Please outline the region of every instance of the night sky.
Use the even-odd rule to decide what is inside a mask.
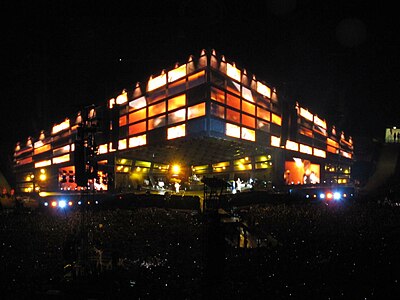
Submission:
[[[350,0],[346,1],[282,0],[259,1],[193,0],[161,1],[147,0],[125,2],[83,1],[77,6],[70,1],[12,1],[1,4],[2,24],[2,53],[1,66],[3,77],[1,87],[2,101],[0,170],[7,174],[12,160],[13,149],[17,141],[25,142],[28,136],[38,137],[41,129],[49,130],[52,124],[62,122],[65,117],[74,116],[84,105],[99,104],[119,94],[123,88],[132,89],[136,82],[142,82],[163,69],[169,69],[178,61],[183,62],[192,54],[197,56],[202,49],[215,49],[218,55],[223,55],[276,88],[291,102],[297,101],[302,105],[353,137],[356,146],[359,139],[383,139],[385,126],[400,126],[400,84],[399,59],[400,41],[395,4],[383,6],[380,2]]]

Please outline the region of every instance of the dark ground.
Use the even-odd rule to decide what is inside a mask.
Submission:
[[[267,236],[277,241],[255,249],[241,249],[233,248],[223,241],[224,227],[205,219],[203,215],[194,212],[155,208],[145,208],[87,211],[85,215],[85,229],[88,234],[88,252],[84,252],[79,246],[82,215],[80,211],[52,213],[40,211],[25,211],[19,212],[4,210],[0,212],[0,283],[2,299],[71,299],[199,299],[203,298],[238,299],[266,298],[271,299],[395,299],[400,293],[400,207],[387,206],[358,199],[345,203],[273,203],[244,209],[238,213],[261,236]],[[70,261],[78,260],[81,253],[88,253],[87,275],[67,280],[63,267]],[[105,250],[114,261],[114,270],[99,272],[95,267],[96,258],[90,250],[94,247]]]

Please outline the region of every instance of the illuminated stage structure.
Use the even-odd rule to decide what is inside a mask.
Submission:
[[[150,77],[147,82],[139,83],[131,90],[124,90],[120,95],[99,105],[85,108],[75,116],[53,126],[49,132],[43,131],[37,139],[29,138],[26,143],[17,143],[14,155],[14,167],[18,192],[66,192],[91,188],[113,193],[143,189],[163,189],[176,183],[182,188],[193,188],[201,185],[201,178],[214,176],[234,182],[241,181],[241,187],[251,186],[263,188],[275,185],[309,184],[318,183],[347,184],[351,182],[350,172],[353,160],[353,145],[351,137],[346,138],[344,133],[297,103],[292,105],[280,98],[277,90],[213,51],[202,50],[198,57],[190,56],[188,61]],[[86,129],[85,151],[86,161],[89,152],[94,163],[89,166],[91,176],[86,187],[79,186],[77,170],[79,133],[80,126]]]

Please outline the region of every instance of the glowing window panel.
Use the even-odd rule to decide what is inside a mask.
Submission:
[[[52,134],[55,134],[59,132],[70,128],[70,121],[71,120],[67,119],[65,121],[59,124],[54,125],[52,129]]]
[[[225,117],[225,107],[222,106],[212,102],[210,106],[211,114],[213,116],[224,119]]]
[[[242,89],[242,97],[245,99],[249,101],[254,102],[253,96],[251,90],[243,86]]]
[[[255,118],[244,114],[242,114],[242,122],[241,120],[242,125],[249,126],[247,127],[255,128]]]
[[[212,87],[211,90],[211,99],[222,103],[225,103],[225,94],[222,90]]]
[[[142,120],[146,118],[146,108],[143,108],[139,110],[129,114],[129,123],[131,123]]]
[[[127,93],[125,92],[121,93],[116,99],[116,104],[122,105],[123,104],[127,103],[128,99]]]
[[[148,109],[148,116],[151,117],[165,112],[166,110],[166,103],[164,100],[163,102],[153,105],[149,106]]]
[[[239,96],[240,96],[241,85],[240,84],[236,82],[231,80],[227,80],[227,84],[226,87],[227,91],[228,91]]]
[[[115,152],[116,150],[117,149],[113,148],[113,144],[111,141],[108,146],[110,154],[111,152]]]
[[[146,121],[143,121],[129,126],[129,135],[132,135],[144,132],[146,131]]]
[[[313,148],[313,152],[314,156],[316,156],[324,158],[326,157],[326,152],[323,150],[315,148]]]
[[[313,118],[314,118],[313,114],[309,112],[309,111],[305,109],[300,107],[299,110],[299,112],[300,116],[301,116],[310,121],[313,122]]]
[[[119,126],[121,127],[127,125],[127,117],[128,116],[124,115],[120,117],[119,120]]]
[[[64,154],[70,151],[70,145],[65,145],[65,146],[57,148],[53,150],[53,155],[55,156],[59,155]]]
[[[113,106],[115,105],[115,100],[116,99],[112,98],[108,101],[108,104],[110,109],[114,107]]]
[[[100,154],[104,154],[108,152],[108,149],[107,144],[101,144],[103,145],[99,145],[98,148],[98,153]]]
[[[280,138],[275,136],[271,136],[271,146],[278,147],[280,147]]]
[[[142,135],[129,138],[129,148],[132,148],[137,147],[142,145],[146,145],[147,141],[146,134]]]
[[[123,150],[127,148],[127,141],[126,139],[122,139],[118,141],[118,148],[119,150]]]
[[[242,127],[241,138],[246,140],[253,141],[254,143],[255,139],[255,131],[244,127]]]
[[[340,154],[344,157],[351,159],[352,158],[352,154],[342,150],[340,150]]]
[[[299,146],[299,150],[302,154],[303,153],[307,154],[312,155],[313,151],[312,152],[312,147],[308,146],[309,145],[300,144]]]
[[[33,161],[32,157],[28,157],[20,160],[17,160],[16,163],[18,165],[22,165],[30,163]]]
[[[228,93],[227,92],[226,99],[226,103],[227,105],[237,109],[240,110],[240,98],[239,98]]]
[[[135,110],[146,107],[147,103],[146,98],[143,96],[139,98],[131,101],[129,103],[130,110]]]
[[[43,161],[42,161],[35,163],[35,168],[37,168],[49,166],[53,163],[52,162],[51,160],[45,160]]]
[[[192,87],[200,84],[204,82],[205,82],[205,71],[203,70],[188,77],[189,85],[189,87]]]
[[[206,107],[204,102],[190,107],[188,107],[188,120],[191,119],[199,117],[206,115],[205,114]]]
[[[333,147],[329,145],[327,145],[327,149],[326,149],[328,152],[336,154],[338,152],[337,148]]]
[[[53,158],[52,160],[53,164],[58,164],[70,161],[70,154],[67,154],[65,155]]]
[[[172,82],[181,78],[185,76],[186,76],[186,64],[183,65],[168,72],[168,82]]]
[[[270,116],[270,112],[262,108],[258,107],[257,110],[257,117],[267,121],[270,121],[271,117]]]
[[[242,111],[252,115],[255,115],[255,105],[246,101],[242,101]]]
[[[313,133],[312,130],[309,129],[304,127],[300,127],[298,131],[301,134],[312,138],[313,137]]]
[[[276,124],[280,126],[281,126],[281,117],[273,113],[271,113],[272,117],[271,122]]]
[[[182,107],[186,105],[186,94],[185,94],[169,99],[168,102],[168,109],[169,111],[178,108]]]
[[[171,124],[179,122],[185,121],[186,117],[186,109],[184,108],[169,114],[168,117],[168,123]]]
[[[226,109],[226,119],[230,121],[237,122],[235,123],[240,123],[240,113],[237,111],[230,109]]]
[[[339,148],[339,143],[329,138],[327,138],[327,144],[333,147],[338,148]]]
[[[151,130],[155,128],[161,127],[166,125],[166,119],[165,115],[162,115],[148,120],[148,130]]]
[[[49,144],[45,145],[39,148],[35,148],[34,151],[34,155],[35,155],[46,152],[47,151],[51,150],[51,146],[52,145]]]
[[[165,85],[166,85],[166,82],[167,78],[166,74],[162,74],[154,78],[150,78],[148,82],[147,89],[148,92],[156,89]]]
[[[295,151],[299,151],[299,147],[298,143],[288,140],[287,139],[285,148],[289,150]]]
[[[314,116],[314,124],[321,127],[321,128],[326,129],[327,127],[326,122],[318,117],[316,116]]]
[[[185,124],[182,124],[180,125],[168,128],[167,133],[167,139],[169,140],[185,136],[186,134],[186,129]]]
[[[267,86],[258,81],[257,82],[257,89],[256,87],[257,92],[269,98],[271,98],[271,89]]]
[[[241,73],[239,69],[237,69],[234,65],[227,63],[226,66],[227,66],[226,73],[229,77],[236,80],[236,81],[240,81],[241,76],[240,73]]]
[[[237,138],[240,138],[240,126],[229,123],[226,123],[225,135],[229,136]]]
[[[40,140],[34,143],[34,148],[39,148],[43,146],[44,144],[42,140]]]

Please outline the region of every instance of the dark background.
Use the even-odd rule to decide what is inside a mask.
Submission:
[[[2,74],[1,95],[0,170],[12,181],[11,167],[13,150],[17,141],[25,143],[28,136],[37,138],[42,129],[49,130],[53,124],[75,115],[83,105],[100,104],[120,93],[123,88],[132,89],[136,83],[146,81],[150,75],[172,67],[176,61],[184,61],[192,54],[197,56],[203,48],[216,50],[218,55],[223,55],[276,88],[289,101],[298,103],[346,132],[346,136],[352,136],[356,147],[362,148],[365,142],[383,140],[385,127],[399,125],[399,47],[398,25],[395,4],[384,6],[381,2],[352,0],[326,1],[302,0],[237,1],[217,0],[200,1],[190,0],[163,1],[147,0],[125,2],[111,1],[80,1],[78,6],[74,1],[16,1],[1,4]]]

